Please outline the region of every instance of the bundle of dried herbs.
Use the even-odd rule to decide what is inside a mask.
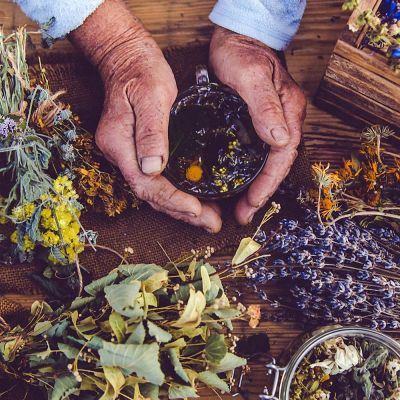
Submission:
[[[108,275],[85,286],[83,295],[55,310],[46,303],[33,302],[29,323],[25,326],[9,327],[4,321],[0,325],[0,369],[2,378],[8,381],[11,389],[18,381],[27,385],[27,393],[31,384],[43,389],[44,397],[52,400],[71,399],[158,399],[162,394],[171,399],[196,397],[198,388],[202,386],[229,393],[232,376],[231,371],[246,364],[246,360],[234,355],[235,339],[229,332],[232,328],[232,320],[244,318],[246,311],[242,306],[231,306],[215,269],[209,264],[194,260],[189,265],[169,264],[169,270],[153,264],[121,265]]]
[[[396,400],[400,398],[400,359],[390,353],[388,349],[381,344],[361,337],[337,337],[326,341],[321,345],[311,350],[309,354],[303,359],[296,372],[291,387],[290,400]]]

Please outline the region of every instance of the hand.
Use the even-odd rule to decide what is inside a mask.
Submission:
[[[139,198],[147,202],[155,209],[166,213],[175,218],[203,228],[210,232],[219,232],[222,223],[218,208],[213,205],[201,204],[198,199],[178,190],[164,177],[160,175],[168,162],[168,127],[170,110],[177,94],[177,90],[174,76],[160,49],[138,19],[134,18],[126,8],[121,0],[107,0],[77,29],[71,35],[71,39],[89,58],[98,67],[104,84],[105,98],[102,115],[96,133],[96,143],[109,161],[118,166],[127,182]]]
[[[305,117],[306,105],[305,96],[280,62],[276,52],[257,40],[230,31],[216,26],[210,49],[210,63],[220,81],[238,92],[248,105],[253,124],[257,133],[262,140],[271,146],[270,153],[264,169],[256,179],[247,192],[238,202],[235,213],[238,222],[244,225],[250,223],[257,211],[264,206],[287,175],[297,155],[297,147],[300,142],[302,125]]]

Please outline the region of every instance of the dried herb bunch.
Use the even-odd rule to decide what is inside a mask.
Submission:
[[[0,222],[7,225],[3,233],[14,230],[9,239],[11,251],[19,257],[20,261],[30,260],[36,252],[47,250],[50,262],[65,264],[74,263],[77,256],[84,248],[85,244],[95,244],[96,234],[83,228],[79,221],[83,205],[97,209],[111,216],[122,212],[130,204],[137,205],[137,201],[114,170],[104,171],[101,155],[96,152],[91,135],[82,128],[78,117],[71,112],[70,107],[59,100],[63,92],[52,93],[47,80],[45,70],[41,67],[41,75],[34,80],[30,80],[25,51],[27,39],[27,32],[22,28],[7,36],[0,32],[0,172],[3,176],[2,195],[0,199]],[[7,238],[5,233],[1,239]]]
[[[308,323],[317,324],[332,323],[357,324],[383,330],[398,330],[400,325],[400,237],[390,228],[363,228],[347,218],[330,226],[321,225],[314,211],[307,209],[303,211],[307,217],[301,221],[283,219],[277,230],[267,233],[261,230],[253,239],[248,238],[247,244],[249,249],[247,275],[254,284],[254,290],[259,293],[262,299],[283,310],[299,310],[303,319]],[[275,281],[280,287],[286,287],[288,295],[283,298],[267,296],[264,284]]]
[[[400,72],[400,2],[397,0],[383,0],[377,12],[370,9],[361,13],[355,22],[348,27],[355,32],[367,28],[366,35],[362,43],[363,46],[368,46],[383,52],[390,59],[390,64],[395,72]],[[353,11],[359,6],[361,0],[346,0],[343,5],[343,9]]]
[[[290,400],[327,400],[331,399],[340,400],[398,400],[400,395],[400,359],[390,353],[388,349],[379,343],[355,336],[356,337],[337,337],[327,340],[321,345],[313,349],[302,361],[295,374],[291,388]]]
[[[400,233],[400,206],[399,202],[400,196],[400,136],[387,127],[373,126],[362,132],[362,145],[360,150],[349,159],[345,160],[342,168],[338,170],[331,170],[329,164],[314,164],[312,169],[317,188],[299,195],[299,200],[303,203],[311,203],[316,206],[320,222],[326,221],[330,223],[334,223],[345,218],[361,217],[365,224],[375,221],[386,221]]]
[[[51,400],[72,399],[157,399],[164,394],[171,399],[195,397],[199,386],[205,385],[215,390],[228,392],[232,377],[231,370],[246,364],[246,360],[234,355],[235,339],[229,332],[232,328],[232,320],[244,318],[246,310],[241,306],[231,306],[215,269],[209,264],[193,260],[189,265],[171,264],[165,269],[154,264],[121,265],[108,275],[85,286],[84,295],[54,311],[48,304],[36,302],[32,305],[29,323],[25,327],[18,326],[11,328],[6,324],[0,325],[0,369],[7,380],[11,379],[42,387]]]

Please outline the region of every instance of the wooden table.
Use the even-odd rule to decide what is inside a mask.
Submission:
[[[308,113],[304,129],[304,135],[311,159],[315,161],[338,161],[344,156],[343,149],[348,153],[358,142],[358,132],[350,126],[325,112],[318,109],[312,104],[312,98],[317,88],[334,45],[347,20],[347,15],[341,12],[342,1],[324,0],[309,0],[299,33],[286,52],[289,70],[305,92],[309,100]],[[129,7],[135,15],[139,16],[161,46],[180,45],[193,41],[208,42],[212,31],[212,26],[207,17],[216,0],[125,0]],[[258,328],[251,330],[244,324],[235,327],[239,335],[265,331],[270,335],[272,355],[277,355],[302,331],[296,323],[290,322],[275,323],[271,322],[262,322]],[[0,0],[0,23],[8,31],[26,23],[29,29],[35,29],[35,24],[25,17],[12,0]],[[248,398],[257,398],[257,393],[261,392],[264,382],[264,372],[262,366],[257,366],[252,376],[253,381],[250,387],[251,394]],[[31,304],[32,299],[10,294],[7,298],[27,306]],[[64,52],[75,51],[67,41],[56,43],[55,48]],[[249,292],[242,297],[245,304],[260,302],[257,296]],[[213,395],[205,394],[204,398],[217,398]],[[266,306],[262,303],[262,308],[266,311]]]

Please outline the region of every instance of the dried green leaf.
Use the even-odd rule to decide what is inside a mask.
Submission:
[[[251,238],[247,237],[242,239],[236,252],[232,260],[232,265],[238,265],[240,264],[258,251],[261,247],[261,245],[259,244]]]
[[[203,265],[202,264],[200,271],[201,269],[202,285],[202,290],[205,295],[210,289],[211,287],[211,282],[210,277],[205,266]]]
[[[131,334],[126,341],[126,344],[143,344],[145,339],[146,334],[144,326],[142,321],[136,325]]]
[[[168,390],[168,398],[172,400],[175,399],[196,398],[200,396],[198,396],[196,391],[194,387],[188,386],[175,384],[171,384]]]
[[[243,358],[239,357],[232,353],[227,353],[223,358],[218,364],[215,364],[211,363],[210,366],[210,371],[214,372],[218,374],[219,373],[231,371],[235,369],[236,368],[241,367],[247,364],[247,360]]]
[[[69,374],[58,377],[55,381],[54,387],[51,393],[51,400],[62,400],[66,399],[71,395],[78,391],[79,384],[74,375]]]
[[[159,359],[159,347],[157,343],[145,344],[138,345],[132,344],[115,344],[108,342],[103,342],[103,348],[99,350],[100,362],[102,366],[117,367],[127,370],[130,374],[135,373],[140,377],[147,379],[151,383],[158,385],[162,385],[164,381],[164,375],[161,369]]]
[[[208,339],[206,343],[205,350],[206,359],[211,363],[217,364],[224,358],[227,353],[227,347],[226,347],[224,335],[220,334],[212,334]]]
[[[79,350],[72,346],[61,342],[60,342],[57,344],[60,351],[69,359],[75,359],[78,357],[79,351]]]
[[[36,336],[42,335],[44,333],[52,327],[52,325],[50,321],[41,321],[43,322],[38,322],[35,326],[33,330],[34,331],[30,333],[30,335],[35,337]]]
[[[157,341],[158,342],[162,343],[166,343],[170,341],[172,339],[172,335],[168,332],[161,328],[159,326],[148,320],[147,323],[148,332],[150,336],[154,337]]]
[[[112,272],[112,273],[90,283],[90,284],[86,285],[84,289],[89,295],[94,296],[95,296],[100,292],[107,286],[112,284],[117,278],[118,277],[118,273],[116,272]]]
[[[114,400],[118,398],[119,395],[121,390],[125,383],[125,378],[123,374],[119,368],[113,367],[104,367],[103,365],[103,369],[105,377],[108,383],[112,386],[113,390],[113,395],[112,399]]]
[[[178,321],[177,321],[171,326],[186,328],[196,328],[200,324],[201,320],[201,316],[204,310],[206,305],[206,301],[203,293],[199,291],[196,292],[195,289],[191,288],[188,302],[183,312]]]
[[[170,360],[175,372],[184,382],[189,383],[189,378],[184,370],[182,365],[179,359],[179,354],[178,352],[179,350],[175,348],[168,348],[168,353]]]
[[[78,297],[73,300],[69,308],[70,310],[74,310],[79,309],[92,302],[95,298],[96,297],[91,296],[89,297]]]
[[[129,284],[120,284],[110,285],[104,288],[105,296],[108,302],[113,309],[123,316],[130,318],[137,318],[143,316],[144,313],[143,310],[138,303],[137,299],[141,285],[141,282],[137,281],[134,281]]]
[[[117,339],[118,343],[123,343],[125,337],[126,331],[126,325],[124,320],[120,314],[114,311],[110,314],[109,319],[109,323],[113,332]]]
[[[205,384],[210,387],[218,389],[222,392],[225,393],[229,393],[230,391],[229,387],[225,381],[221,379],[218,375],[210,371],[203,371],[198,374],[198,379]]]
[[[159,266],[155,264],[134,264],[130,265],[121,265],[118,269],[122,274],[129,277],[129,278],[122,282],[140,281],[144,283],[145,290],[151,293],[161,288],[168,280],[168,271]]]

